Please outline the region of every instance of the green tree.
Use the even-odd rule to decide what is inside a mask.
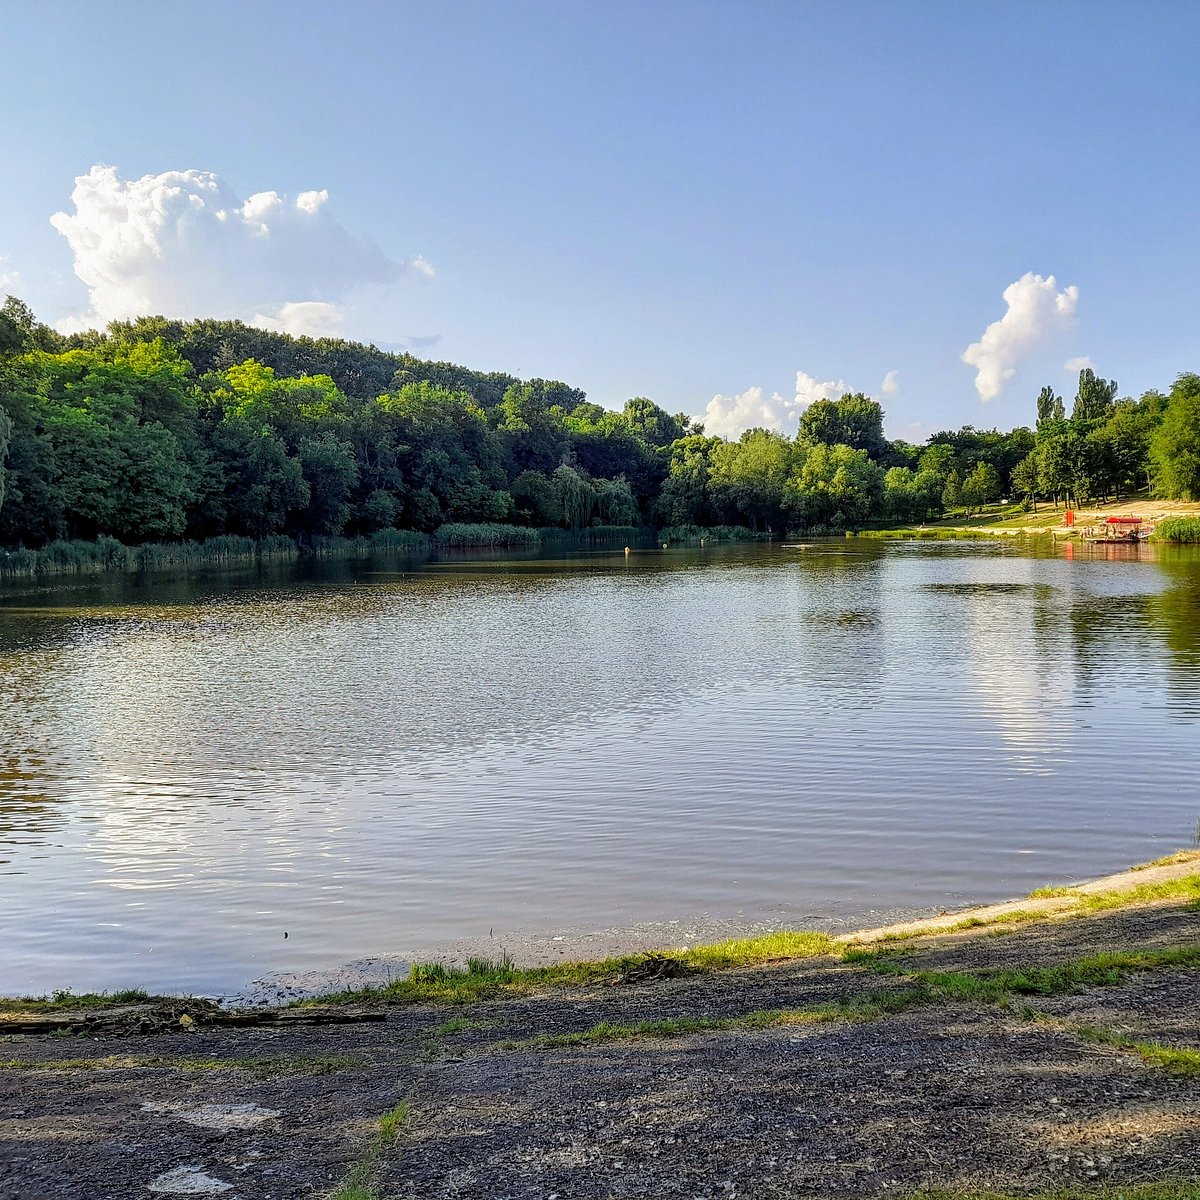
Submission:
[[[1036,423],[1039,428],[1049,422],[1062,421],[1065,417],[1065,410],[1062,398],[1055,393],[1053,387],[1046,386],[1041,389],[1036,402]]]
[[[942,494],[942,504],[945,509],[955,509],[963,503],[962,489],[960,475],[957,468],[952,468],[945,478]]]
[[[789,511],[796,523],[804,527],[854,528],[882,511],[884,499],[884,472],[871,459],[865,450],[858,450],[845,444],[829,446],[819,443],[809,448],[799,469],[788,482],[787,497]]]
[[[1014,492],[1026,498],[1037,512],[1036,502],[1039,485],[1039,464],[1038,455],[1036,449],[1031,451],[1017,464],[1012,473],[1012,483]]]
[[[1170,391],[1162,421],[1151,438],[1150,455],[1154,471],[1154,490],[1157,495],[1173,499],[1200,500],[1200,375],[1189,373],[1179,375]]]
[[[843,444],[865,452],[875,460],[882,460],[889,452],[889,444],[883,434],[883,410],[879,404],[862,393],[851,393],[837,400],[818,400],[809,405],[800,418],[798,438],[816,444],[832,445]]]
[[[744,523],[755,529],[773,529],[785,524],[784,506],[785,488],[791,474],[795,456],[793,444],[783,435],[762,428],[745,431],[737,443],[719,443],[711,452],[708,490],[712,502],[722,519],[730,523]]]
[[[1085,368],[1080,371],[1077,391],[1071,415],[1073,421],[1089,421],[1105,419],[1111,412],[1119,386],[1115,380],[1105,380],[1096,376],[1093,368]]]

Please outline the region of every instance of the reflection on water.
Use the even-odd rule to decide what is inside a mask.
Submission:
[[[9,589],[0,596],[0,992],[126,985],[224,990],[270,970],[304,970],[494,931],[591,928],[678,917],[786,923],[1011,895],[1067,873],[1096,874],[1186,843],[1200,813],[1191,754],[1200,702],[1200,556],[1147,546],[1111,559],[1082,546],[1030,554],[1009,545],[845,542],[799,549],[771,546],[548,558],[453,559],[404,570],[386,562]]]

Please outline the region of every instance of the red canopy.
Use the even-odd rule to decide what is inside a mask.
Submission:
[[[1144,519],[1132,516],[1128,517],[1111,516],[1106,519],[1106,523],[1111,524],[1141,524]]]

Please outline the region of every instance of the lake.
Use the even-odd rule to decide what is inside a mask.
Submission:
[[[0,994],[128,986],[231,995],[264,975],[291,981],[370,958],[365,974],[460,941],[538,955],[785,926],[838,927],[887,915],[1011,897],[1043,884],[1093,876],[1191,844],[1200,814],[1195,751],[1200,710],[1200,555],[1190,549],[849,540],[792,548],[776,544],[531,557],[461,556],[423,563],[308,563],[186,576],[9,582],[0,592]]]

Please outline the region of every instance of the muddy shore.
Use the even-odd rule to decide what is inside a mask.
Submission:
[[[874,954],[814,958],[743,969],[457,1005],[378,1005],[357,1023],[242,1026],[168,1020],[147,1023],[147,1031],[58,1036],[6,1034],[0,1052],[0,1187],[3,1200],[104,1200],[161,1195],[212,1195],[234,1200],[281,1200],[332,1196],[348,1178],[362,1187],[355,1197],[598,1200],[602,1198],[864,1196],[938,1189],[1032,1193],[1067,1186],[1086,1189],[1200,1175],[1200,1077],[1187,1064],[1200,1055],[1200,910],[1189,896],[1078,912],[1070,898],[1050,896],[1015,907],[1037,919],[1006,920],[1003,907],[941,918],[941,926],[1001,920],[943,933],[936,921],[862,937]],[[1132,886],[1197,876],[1199,861],[1123,876]],[[984,981],[994,994],[964,998],[936,980]],[[403,1101],[409,1105],[384,1142],[376,1122]],[[1095,965],[1104,953],[1117,965],[1107,975]],[[1090,962],[1077,979],[1065,967]],[[1146,1057],[1153,1045],[1178,1053]]]

